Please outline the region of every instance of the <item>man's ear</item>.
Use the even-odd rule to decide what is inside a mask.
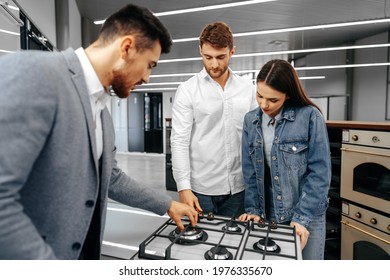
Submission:
[[[236,48],[234,45],[233,47],[230,51],[230,56],[233,56],[235,52]]]
[[[123,37],[120,42],[120,56],[121,58],[126,60],[128,57],[132,55],[135,50],[135,41],[133,36],[129,35]]]

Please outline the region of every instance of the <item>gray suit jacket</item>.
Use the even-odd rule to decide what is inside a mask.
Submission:
[[[0,259],[77,259],[83,246],[96,205],[101,209],[101,231],[96,233],[101,242],[103,234],[104,219],[106,210],[107,196],[124,204],[149,210],[161,215],[169,209],[170,197],[143,187],[122,172],[117,166],[115,159],[114,130],[111,118],[106,108],[102,113],[103,139],[103,151],[100,176],[96,154],[96,142],[92,119],[91,107],[80,63],[73,50],[69,49],[63,52],[50,53],[37,51],[27,51],[0,56]]]

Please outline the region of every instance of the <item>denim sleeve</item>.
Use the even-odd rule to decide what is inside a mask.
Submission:
[[[254,151],[252,146],[252,152],[249,143],[254,141],[256,139],[249,139],[249,131],[248,124],[249,122],[247,117],[245,117],[243,126],[242,141],[242,166],[245,188],[245,199],[244,201],[245,211],[250,214],[255,214],[260,216],[261,214],[260,208],[260,204],[258,192],[256,181],[256,175],[255,168],[251,159],[251,153]]]
[[[307,172],[301,183],[301,188],[302,190],[299,201],[296,206],[292,220],[301,224],[306,228],[314,217],[322,215],[325,213],[328,206],[328,193],[331,177],[331,172],[330,149],[326,126],[325,122],[322,115],[318,110],[314,110],[311,115],[309,129],[309,146],[307,162]]]

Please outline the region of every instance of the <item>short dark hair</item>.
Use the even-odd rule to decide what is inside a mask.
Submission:
[[[207,43],[216,48],[224,48],[229,47],[230,50],[232,50],[234,46],[234,44],[233,35],[231,30],[227,24],[223,22],[214,22],[216,23],[211,23],[205,26],[201,33],[199,38],[200,40],[200,46],[202,47],[204,43]]]
[[[162,53],[166,53],[170,52],[172,44],[172,39],[167,29],[157,17],[153,15],[151,11],[146,8],[130,4],[129,4],[107,18],[100,31],[98,39],[103,45],[111,42],[119,36],[134,35],[137,37],[136,48],[141,51],[152,47],[153,43],[158,39],[161,45]]]

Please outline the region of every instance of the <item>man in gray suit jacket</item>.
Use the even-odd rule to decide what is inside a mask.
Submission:
[[[188,216],[192,225],[196,225],[198,213],[189,206],[172,200],[169,196],[141,186],[118,168],[115,159],[114,132],[112,120],[104,104],[109,94],[107,89],[110,85],[118,97],[127,98],[136,85],[148,82],[151,69],[156,66],[161,54],[169,52],[172,42],[169,33],[159,20],[147,9],[132,5],[128,5],[107,19],[96,42],[87,48],[49,53],[37,51],[28,51],[1,56],[0,64],[0,259],[99,259],[105,221],[107,197],[130,206],[142,208],[162,215],[166,212],[176,222],[179,229],[183,229],[182,216]]]

